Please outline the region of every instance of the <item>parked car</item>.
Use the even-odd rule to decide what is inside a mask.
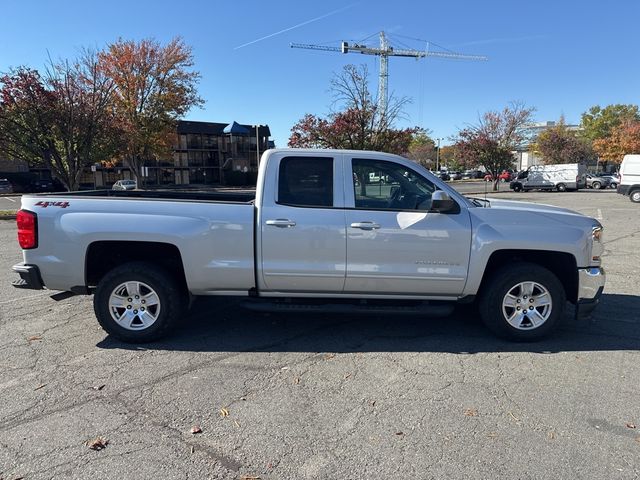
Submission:
[[[442,180],[446,181],[450,181],[451,179],[451,177],[448,172],[444,171],[441,171],[437,173],[437,176]]]
[[[0,180],[0,193],[13,193],[13,187],[11,183],[5,178],[1,179]]]
[[[586,182],[587,188],[598,189],[610,187],[609,186],[611,182],[610,179],[604,176],[599,175],[595,174],[587,173],[586,176]]]
[[[112,187],[112,190],[121,190],[119,191],[128,190],[133,190],[137,188],[137,182],[134,180],[117,180]]]
[[[453,171],[455,172],[450,172],[450,176],[452,180],[462,180],[463,177],[461,172]]]
[[[498,178],[500,182],[506,182],[511,181],[512,177],[512,172],[508,170],[504,170],[499,174]],[[489,173],[484,176],[484,180],[487,181],[493,181],[493,175]]]
[[[470,169],[469,170],[465,170],[462,174],[462,178],[465,179],[480,179],[484,177],[485,173],[480,170]]]
[[[609,187],[613,189],[616,189],[618,184],[620,184],[620,177],[618,173],[606,173],[608,174],[603,173],[599,176],[609,179]]]
[[[51,192],[55,191],[54,184],[51,179],[39,179],[31,182],[29,188],[30,192],[38,193]]]

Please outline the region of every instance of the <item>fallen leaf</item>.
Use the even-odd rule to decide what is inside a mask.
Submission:
[[[46,383],[44,384],[42,384],[38,386],[35,389],[34,387],[34,391],[41,389],[47,385]]]
[[[291,367],[286,366],[284,367],[283,367],[279,370],[284,371],[291,369],[289,368]]]
[[[299,384],[300,382],[300,377],[295,377],[293,381],[294,384]]]
[[[371,402],[370,400],[370,405],[373,407],[375,407],[376,403],[376,400],[372,400]]]
[[[509,414],[514,420],[519,421],[521,420],[512,413],[513,412],[508,412]]]
[[[405,434],[401,431],[397,431],[399,432],[395,432],[396,437],[397,436],[401,436]]]
[[[101,390],[106,386],[105,384],[101,384],[101,385],[92,386],[91,388],[96,391],[100,391]]]
[[[345,375],[344,373],[343,379],[345,380],[349,378],[350,376],[351,378],[351,373],[346,373]]]
[[[478,415],[478,413],[477,409],[473,408],[468,408],[464,410],[464,414],[465,416],[474,417]]]
[[[192,435],[193,434],[197,434],[202,433],[202,430],[200,426],[196,425],[192,427],[190,431]]]
[[[42,337],[39,335],[34,335],[27,338],[27,341],[31,343],[31,342],[36,341],[42,340]]]
[[[329,360],[335,357],[335,353],[328,353],[323,356],[324,360]]]
[[[549,439],[551,439],[552,440],[556,438],[556,435],[554,431],[549,431],[547,435]]]
[[[260,476],[244,475],[240,477],[240,480],[260,480],[261,478]]]
[[[219,412],[221,417],[223,418],[229,416],[229,411],[225,408],[224,407],[219,410]]]
[[[190,452],[192,455],[195,451],[195,447],[193,446],[192,447],[191,445]]]
[[[109,440],[101,436],[97,436],[95,439],[91,440],[86,440],[85,445],[90,449],[98,451],[103,449],[108,445],[109,441]]]
[[[486,435],[488,436],[486,437],[491,438],[497,438],[498,436],[499,435],[495,432],[492,432]]]
[[[234,423],[236,427],[240,428],[240,424],[237,422],[238,421],[234,419]]]
[[[628,423],[627,422],[626,427],[630,429],[635,429],[636,427],[636,425],[632,423]]]

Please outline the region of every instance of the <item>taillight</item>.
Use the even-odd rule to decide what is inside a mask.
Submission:
[[[37,215],[35,213],[25,210],[19,210],[16,217],[18,232],[18,240],[19,244],[22,249],[32,249],[37,248],[38,244],[37,219]]]

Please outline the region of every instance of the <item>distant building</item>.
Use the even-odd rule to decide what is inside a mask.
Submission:
[[[537,138],[540,133],[550,128],[557,126],[556,121],[548,121],[535,123],[526,128],[526,133],[529,140],[524,144],[517,148],[514,153],[515,161],[515,168],[519,170],[524,170],[533,165],[538,165],[543,163],[541,157],[530,150],[530,146]],[[566,125],[566,129],[576,131],[582,128],[578,125]]]
[[[176,139],[173,150],[173,158],[153,160],[145,164],[143,184],[147,186],[180,185],[219,185],[251,182],[257,172],[259,156],[267,149],[273,147],[273,142],[269,139],[271,135],[269,125],[250,125],[192,121],[178,121]],[[119,162],[114,167],[106,168],[99,165],[84,174],[81,182],[83,186],[91,187],[94,183],[97,188],[111,185],[119,179],[132,179],[133,175],[123,162]]]

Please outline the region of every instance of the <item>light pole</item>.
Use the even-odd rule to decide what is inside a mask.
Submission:
[[[440,142],[445,138],[436,138],[437,142],[436,161],[436,171],[439,171],[440,169],[439,161],[440,151]]]

